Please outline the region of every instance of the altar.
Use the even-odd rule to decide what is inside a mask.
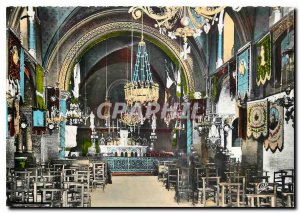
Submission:
[[[100,145],[100,153],[104,155],[102,156],[106,156],[125,157],[141,157],[145,155],[143,154],[146,154],[148,146],[141,146],[137,145],[133,146],[129,145],[125,146],[109,145]]]

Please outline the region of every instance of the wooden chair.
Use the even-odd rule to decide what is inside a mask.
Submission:
[[[187,168],[179,168],[178,172],[176,185],[175,189],[175,196],[178,204],[182,199],[186,199],[188,202],[191,198],[194,203],[194,195],[193,184],[191,178],[191,169]]]
[[[103,190],[104,191],[106,183],[106,177],[107,177],[106,173],[107,169],[105,168],[106,166],[107,165],[103,162],[99,163],[93,163],[93,180],[92,182],[93,188],[96,188],[98,184],[99,185],[102,186]]]
[[[202,195],[201,197],[202,193],[203,181],[202,177],[206,177],[206,169],[204,168],[195,168],[194,175],[194,187],[195,187],[194,189],[197,195],[197,203],[201,203]]]
[[[201,198],[201,204],[205,206],[208,198],[213,197],[215,202],[218,207],[219,205],[219,188],[220,178],[222,177],[217,176],[215,177],[202,177],[202,188],[200,188],[201,195],[200,193]]]
[[[222,206],[230,205],[231,206],[235,205],[240,208],[240,204],[244,205],[245,203],[245,176],[239,176],[239,174],[234,173],[230,173],[225,174],[227,175],[226,179],[226,183],[220,183],[221,191]],[[235,200],[235,202],[232,201]]]
[[[176,189],[174,188],[176,188],[177,180],[179,174],[179,170],[176,168],[170,168],[168,169],[167,182],[166,187],[168,191],[172,188]]]
[[[84,190],[83,191],[83,204],[85,207],[89,207],[91,206],[91,202],[90,191],[90,171],[88,170],[84,170],[82,171],[76,171],[76,177],[75,181],[79,183],[82,183],[83,185]]]
[[[282,188],[283,190],[282,181],[282,177],[283,175],[287,175],[287,172],[283,170],[279,170],[279,171],[274,172],[273,179],[274,183],[278,184],[277,191],[277,193],[281,193],[283,191]]]
[[[286,207],[294,207],[294,193],[291,193],[285,192],[283,193],[282,194],[283,206]]]
[[[63,202],[65,207],[84,207],[84,184],[79,182],[64,182],[63,185],[64,185],[65,193],[63,198]]]
[[[39,189],[42,191],[42,203],[47,204],[45,203],[49,204],[50,207],[62,207],[64,206],[63,199],[64,194],[65,190],[64,189],[56,188],[43,188]]]
[[[272,207],[276,207],[277,194],[276,193],[277,189],[277,184],[275,183],[262,182],[260,183],[255,183],[254,186],[254,193],[250,194],[246,194],[247,199],[250,206],[251,207],[255,207],[255,206],[259,207],[266,206]],[[255,203],[256,201],[256,205]]]

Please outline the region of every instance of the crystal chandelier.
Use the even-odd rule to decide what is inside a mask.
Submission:
[[[217,17],[220,12],[224,11],[225,7],[189,7],[185,6],[177,7],[158,7],[140,6],[130,7],[129,11],[134,19],[138,19],[142,17],[143,13],[144,13],[156,21],[155,27],[159,28],[159,32],[162,34],[167,34],[171,39],[175,39],[177,36],[183,38],[184,44],[184,50],[182,55],[184,55],[186,60],[186,53],[191,52],[187,46],[187,37],[191,36],[196,37],[200,36],[202,32],[208,33],[212,25],[217,22],[219,17]],[[232,8],[236,11],[240,11],[240,8]]]
[[[153,81],[151,72],[150,68],[149,57],[146,48],[146,44],[143,39],[143,18],[142,21],[142,31],[141,40],[138,45],[138,51],[136,56],[136,60],[133,73],[131,76],[131,81],[125,84],[124,88],[125,98],[128,107],[126,112],[121,116],[121,121],[125,124],[131,127],[136,126],[139,124],[143,125],[146,118],[143,117],[141,110],[142,105],[146,105],[151,102],[157,102],[159,97],[159,85]],[[133,52],[131,48],[131,70],[133,70],[132,55]],[[132,48],[133,46],[133,31],[132,33]],[[140,109],[138,111],[132,109]]]
[[[148,55],[146,49],[146,45],[144,41],[143,42],[143,35],[142,38],[138,45],[138,52],[136,57],[136,61],[133,75],[131,81],[125,84],[124,88],[125,94],[125,99],[128,105],[131,106],[136,102],[138,102],[144,105],[149,102],[157,102],[159,95],[159,85],[153,82]]]
[[[140,116],[136,113],[126,113],[128,112],[124,113],[121,117],[121,121],[128,126],[133,127],[131,126],[136,126],[137,124],[141,122],[141,116]]]

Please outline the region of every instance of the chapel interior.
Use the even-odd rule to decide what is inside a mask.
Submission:
[[[6,7],[6,201],[6,205],[13,208],[38,207],[186,207],[194,208],[211,207],[267,208],[272,207],[295,208],[295,99],[294,95],[295,81],[295,7],[156,7],[133,6],[127,7],[34,7]]]

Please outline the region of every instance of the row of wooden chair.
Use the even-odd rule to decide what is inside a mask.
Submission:
[[[246,172],[242,174],[239,162],[235,162],[231,163],[225,172],[226,180],[221,182],[221,177],[217,169],[214,164],[201,165],[201,167],[181,168],[169,162],[161,162],[159,165],[158,179],[163,182],[167,189],[167,190],[174,189],[177,202],[181,202],[181,200],[185,199],[201,206],[219,206],[224,207],[228,206],[245,207],[273,207],[280,206],[290,207],[294,206],[294,195],[293,191],[294,187],[294,175],[292,170],[280,171],[283,177],[280,176],[281,184],[278,183],[274,177],[274,183],[270,183],[268,172],[264,172],[255,170],[245,170]],[[289,178],[292,180],[282,186],[282,182],[285,182],[283,178]],[[281,199],[278,195],[278,189],[279,185],[283,189],[281,193]],[[278,174],[275,172],[274,176]]]
[[[44,168],[43,167],[29,168],[23,171],[16,171],[13,169],[7,169],[7,206],[26,207],[34,207],[38,206],[45,207],[89,207],[91,204],[90,191],[100,185],[104,189],[107,178],[107,168],[106,163],[101,162],[99,163],[92,163],[90,166],[86,165],[79,165],[67,166],[63,164],[50,164]]]

